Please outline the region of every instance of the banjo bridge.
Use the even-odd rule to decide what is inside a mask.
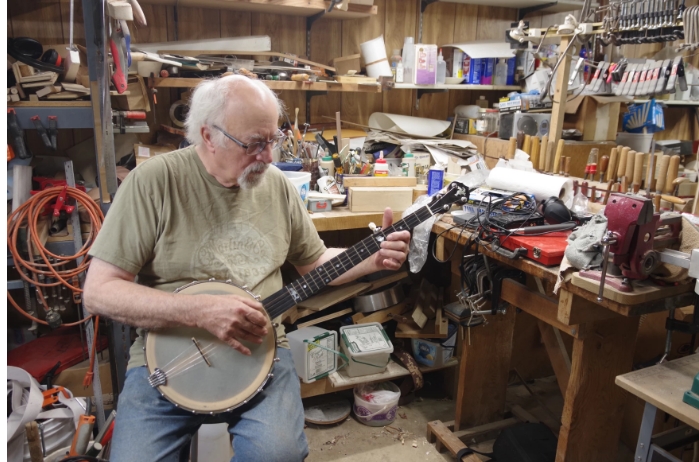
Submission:
[[[165,385],[167,381],[166,373],[159,368],[156,368],[153,372],[148,378],[148,381],[151,387],[155,388],[162,385]]]

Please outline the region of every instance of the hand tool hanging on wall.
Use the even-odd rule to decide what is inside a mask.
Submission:
[[[116,25],[110,20],[109,22],[111,30],[109,42],[114,63],[114,67],[112,75],[112,80],[118,93],[122,94],[126,91],[127,87],[126,75],[123,70],[124,69],[123,65],[125,62],[124,57],[121,51],[121,39],[118,34]]]
[[[31,155],[26,146],[24,140],[24,132],[19,123],[15,110],[12,108],[7,108],[7,115],[8,144],[12,146],[14,154],[21,159],[27,159],[31,157]]]

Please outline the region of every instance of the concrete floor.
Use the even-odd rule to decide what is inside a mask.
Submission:
[[[412,403],[399,408],[396,419],[391,426],[383,427],[369,427],[357,421],[353,415],[338,424],[327,426],[307,425],[306,434],[309,442],[310,452],[307,462],[335,461],[350,462],[398,462],[415,461],[434,462],[455,461],[448,453],[438,453],[433,445],[425,439],[427,421],[436,420],[448,421],[454,419],[454,401],[434,392],[434,388],[441,388],[430,384],[430,380],[441,380],[440,375],[426,378],[426,386]],[[518,404],[544,422],[552,425],[559,424],[564,401],[554,377],[528,383],[529,388],[538,396],[538,400],[522,385],[516,384],[508,387],[507,398],[508,405]],[[631,462],[634,456],[627,448],[620,444],[617,460],[621,462]],[[473,448],[485,451],[491,451],[493,439],[476,443]],[[352,397],[351,391],[334,394],[333,398],[346,397],[349,402]],[[543,408],[540,403],[544,404],[547,409]]]

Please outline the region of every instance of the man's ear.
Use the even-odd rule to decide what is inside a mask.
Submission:
[[[205,146],[210,152],[215,153],[216,149],[216,144],[213,139],[213,134],[211,130],[206,126],[202,126],[200,129],[200,133]]]

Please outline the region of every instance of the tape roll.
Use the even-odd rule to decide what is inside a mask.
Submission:
[[[184,100],[179,100],[171,105],[169,112],[169,116],[173,124],[179,127],[184,127],[184,125],[189,108],[188,104]]]

